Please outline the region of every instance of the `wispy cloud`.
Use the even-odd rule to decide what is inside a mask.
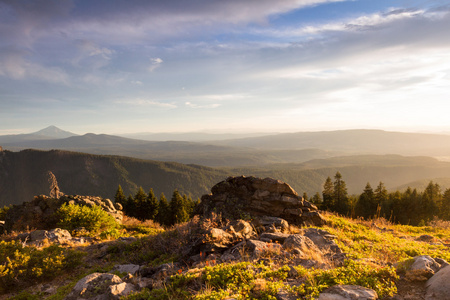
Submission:
[[[172,109],[177,108],[177,105],[172,103],[168,103],[142,98],[136,98],[132,99],[125,99],[115,100],[114,103],[117,104],[121,104],[133,106],[144,107],[152,107],[161,108]]]
[[[148,68],[149,71],[152,72],[157,68],[163,63],[163,60],[160,58],[151,58],[150,61],[150,66]]]

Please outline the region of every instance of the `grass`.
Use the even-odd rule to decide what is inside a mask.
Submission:
[[[264,252],[258,261],[243,252],[239,261],[225,263],[205,260],[191,268],[181,267],[155,283],[153,290],[145,289],[124,299],[197,299],[201,300],[233,298],[240,299],[275,299],[280,291],[302,299],[314,299],[322,290],[337,284],[352,284],[374,289],[381,298],[395,294],[399,274],[403,273],[413,257],[419,255],[428,255],[450,261],[450,252],[444,244],[450,239],[450,227],[448,222],[435,220],[426,226],[418,227],[391,224],[383,219],[367,221],[358,219],[354,220],[332,214],[324,213],[327,223],[321,228],[336,236],[335,241],[350,259],[343,264],[335,266],[326,255],[315,253],[303,253],[302,259],[292,259],[282,255],[277,251]],[[26,286],[25,282],[35,283],[40,281],[51,282],[54,278],[45,278],[44,274],[52,273],[64,278],[54,295],[50,295],[47,299],[56,300],[63,299],[70,291],[80,278],[95,271],[108,272],[115,264],[132,263],[154,267],[166,263],[179,261],[184,250],[209,227],[218,226],[217,221],[201,222],[197,219],[163,230],[159,225],[152,222],[141,222],[132,218],[125,218],[121,229],[124,236],[136,236],[136,241],[107,241],[103,257],[98,259],[99,251],[87,245],[79,246],[75,252],[81,261],[71,266],[70,271],[65,266],[61,257],[67,258],[71,252],[61,247],[40,249],[29,247],[23,248],[20,243],[3,241],[1,257],[15,258],[15,262],[35,261],[35,266],[39,257],[44,258],[43,252],[53,260],[47,260],[46,266],[41,266],[42,271],[35,274],[18,265],[12,276],[0,275],[1,280],[17,279]],[[11,299],[40,299],[44,296],[30,288]],[[435,237],[436,244],[417,241],[418,237],[425,234]],[[300,262],[308,259],[318,261],[315,268],[305,268]],[[298,233],[303,230],[291,226],[291,232]],[[3,262],[3,267],[15,265]],[[22,255],[27,255],[31,257],[26,259]]]

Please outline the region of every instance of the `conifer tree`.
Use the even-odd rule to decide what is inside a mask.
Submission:
[[[122,188],[120,184],[119,183],[118,187],[117,191],[116,191],[114,199],[115,201],[115,203],[120,203],[123,207],[126,201],[126,196],[125,196]]]
[[[373,190],[369,182],[368,182],[362,194],[360,195],[358,200],[356,204],[355,211],[356,215],[367,219],[375,215],[377,207],[377,203],[376,203]]]
[[[439,211],[439,217],[444,220],[450,220],[450,189],[446,189],[442,198],[442,199]]]
[[[349,209],[349,201],[346,184],[342,179],[342,175],[338,171],[335,176],[334,186],[334,192],[333,194],[334,206],[331,208],[335,211],[341,214],[345,214],[348,213]]]
[[[146,219],[147,207],[147,195],[141,186],[139,189],[134,198],[134,204],[135,204],[134,208],[133,217],[134,217],[142,221]]]
[[[146,215],[148,219],[155,220],[158,213],[158,211],[159,205],[158,200],[153,191],[153,189],[150,189],[150,190],[147,197],[147,204],[148,206]]]
[[[322,201],[321,197],[319,192],[316,192],[314,196],[312,197],[311,202],[317,206],[319,207],[317,208],[321,208],[322,204],[323,204]]]
[[[333,183],[330,177],[328,176],[323,186],[323,190],[322,194],[323,200],[323,209],[328,210],[332,209],[334,206],[334,190]]]
[[[162,225],[170,225],[171,218],[170,213],[170,209],[169,204],[166,197],[165,197],[164,193],[161,193],[158,206],[158,211],[156,217],[157,222],[161,224]]]
[[[188,221],[189,217],[188,213],[186,209],[186,202],[183,198],[176,189],[173,193],[170,204],[171,220],[171,224],[176,224]]]

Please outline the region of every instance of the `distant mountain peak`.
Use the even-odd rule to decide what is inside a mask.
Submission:
[[[33,135],[37,135],[42,136],[53,138],[66,138],[74,136],[78,136],[76,134],[66,131],[63,130],[53,125],[52,125],[33,133]]]

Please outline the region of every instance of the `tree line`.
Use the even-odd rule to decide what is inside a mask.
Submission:
[[[170,203],[162,192],[158,200],[152,188],[147,194],[141,186],[135,195],[125,196],[122,187],[119,185],[114,198],[115,202],[121,204],[123,208],[123,212],[128,216],[133,217],[141,221],[150,220],[158,222],[159,224],[168,226],[188,221],[193,216],[194,210],[199,201],[199,200],[194,201],[190,196],[180,194],[178,190],[174,190]]]
[[[409,187],[403,192],[397,191],[389,193],[386,188],[383,182],[379,182],[374,190],[368,182],[360,195],[348,195],[346,184],[339,171],[334,177],[334,182],[329,176],[323,185],[322,195],[316,193],[310,200],[321,209],[335,212],[352,217],[361,217],[366,219],[378,217],[383,217],[396,223],[414,225],[423,225],[437,217],[443,220],[450,220],[450,189],[446,189],[443,194],[440,185],[431,181],[422,193]],[[303,195],[307,198],[307,194]]]

